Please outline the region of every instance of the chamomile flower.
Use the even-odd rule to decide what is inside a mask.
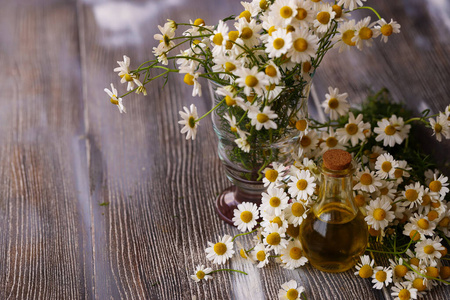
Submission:
[[[313,35],[307,28],[303,28],[292,33],[292,46],[287,53],[287,57],[289,57],[292,63],[296,63],[309,62],[311,58],[315,58],[318,47],[319,40],[317,36]]]
[[[224,86],[226,87],[221,87],[217,88],[216,93],[218,95],[225,97],[225,103],[229,106],[238,106],[245,110],[245,111],[249,109],[243,98],[236,95],[235,96],[235,91],[233,87],[231,86]]]
[[[394,213],[391,209],[391,205],[389,201],[377,198],[376,200],[372,200],[366,208],[367,214],[365,220],[369,226],[370,225],[376,230],[384,229],[388,226],[390,222],[392,222],[395,217]]]
[[[269,17],[271,17],[274,19],[275,23],[278,27],[284,28],[291,24],[292,20],[297,14],[297,10],[296,1],[292,0],[276,0],[270,7]]]
[[[108,95],[110,98],[110,102],[113,104],[117,105],[118,108],[121,114],[122,112],[126,113],[126,110],[123,104],[123,100],[117,96],[117,90],[111,82],[111,90],[110,90],[106,88],[104,90]]]
[[[336,131],[340,143],[345,144],[349,141],[351,141],[351,145],[354,147],[361,141],[365,141],[366,137],[364,133],[365,130],[370,129],[370,123],[363,123],[363,116],[364,115],[360,114],[355,118],[352,112],[349,112],[349,118],[348,122],[344,128],[338,128]]]
[[[335,37],[334,39],[336,42],[334,46],[335,47],[339,48],[339,53],[340,53],[346,50],[349,50],[357,44],[351,40],[353,39],[353,38],[355,34],[356,28],[355,20],[350,20],[350,21],[342,23],[338,28],[338,33]]]
[[[256,204],[248,202],[243,202],[236,207],[238,208],[234,210],[234,216],[232,220],[234,224],[239,230],[243,232],[247,231],[251,231],[257,223],[257,220],[259,216],[259,212],[258,207]]]
[[[430,262],[440,258],[442,255],[440,251],[445,249],[443,245],[441,243],[442,239],[438,237],[434,238],[436,239],[425,239],[417,243],[416,242],[415,248],[416,256],[421,260],[427,263],[427,264]]]
[[[317,150],[318,136],[316,131],[314,130],[310,130],[312,131],[309,131],[301,137],[298,141],[299,147],[298,151],[298,155],[299,157],[304,156],[308,156],[309,158],[309,154],[314,150]]]
[[[384,285],[385,286],[387,287],[392,281],[392,271],[391,269],[386,267],[379,266],[374,268],[374,273],[372,277],[373,288],[378,289],[382,289]]]
[[[311,174],[309,170],[298,170],[294,175],[290,177],[291,182],[288,183],[289,188],[288,192],[292,197],[296,197],[297,200],[307,200],[314,192],[316,186],[315,179]]]
[[[285,215],[289,223],[295,226],[299,226],[303,221],[306,217],[306,212],[307,214],[308,210],[305,206],[305,204],[301,201],[296,201],[292,203],[285,209]]]
[[[389,259],[390,267],[393,271],[393,282],[399,282],[403,281],[405,276],[408,272],[409,270],[403,263],[403,258],[400,257],[399,259],[395,258],[395,260],[391,259]]]
[[[278,67],[273,61],[274,60],[270,60],[265,68],[265,74],[266,74],[270,84],[277,84],[280,82],[281,78],[281,73]]]
[[[396,184],[399,184],[403,182],[403,178],[407,178],[411,176],[410,175],[408,171],[412,168],[407,165],[407,161],[403,160],[399,160],[398,163],[398,167],[395,168],[394,175],[394,179],[396,179]]]
[[[313,21],[315,17],[315,12],[312,8],[312,4],[311,1],[307,0],[298,0],[296,1],[297,9],[297,13],[293,19],[291,21],[291,25],[295,27],[296,28],[305,28],[310,27],[310,24],[314,22]]]
[[[205,249],[207,259],[217,264],[224,264],[228,259],[232,257],[234,253],[232,237],[228,235],[226,235],[221,238],[219,236],[219,242],[218,242],[214,244],[210,242],[208,242],[209,247]]]
[[[297,282],[295,280],[291,280],[291,281],[285,283],[281,285],[281,289],[279,290],[278,297],[279,300],[298,300],[301,298],[301,294],[304,293],[305,290],[303,286],[297,286]]]
[[[265,187],[272,186],[276,186],[277,181],[278,181],[284,176],[286,169],[286,167],[282,164],[275,162],[272,163],[272,168],[268,168],[264,170],[265,177],[264,175],[263,182]]]
[[[373,43],[373,38],[377,37],[379,35],[379,31],[377,30],[372,30],[374,23],[370,24],[371,20],[370,15],[362,20],[359,21],[355,26],[355,34],[353,38],[352,37],[352,42],[354,42],[356,46],[359,50],[363,50],[364,47],[371,47]]]
[[[198,80],[198,77],[202,74],[198,72],[190,73],[192,72],[186,72],[184,79],[184,82],[188,85],[194,86],[193,87],[192,97],[193,96],[197,96],[197,95],[201,97],[202,94],[201,85]]]
[[[377,26],[374,27],[381,32],[381,40],[386,43],[387,43],[388,39],[388,37],[392,35],[394,33],[400,33],[400,31],[401,25],[391,19],[391,20],[388,24],[383,18],[377,21]]]
[[[280,57],[284,54],[291,48],[292,44],[292,35],[284,30],[278,30],[274,32],[273,32],[271,36],[267,39],[266,48],[265,50],[269,57],[272,58],[276,58]]]
[[[443,200],[449,191],[448,185],[449,185],[448,181],[448,177],[447,177],[442,174],[438,177],[435,174],[433,180],[428,184],[430,191],[440,196],[440,200]]]
[[[297,240],[290,241],[286,248],[282,250],[281,249],[280,255],[281,253],[281,260],[284,264],[285,269],[294,269],[304,265],[308,262],[308,260],[303,254],[303,250],[299,240],[295,239]]]
[[[195,274],[190,276],[195,282],[199,282],[202,280],[208,281],[206,280],[213,278],[211,277],[213,276],[209,275],[212,271],[212,269],[210,268],[205,268],[205,266],[203,265],[198,265],[195,271]]]
[[[402,118],[396,118],[395,119],[396,122],[399,119],[400,119],[401,123],[395,122],[391,122],[389,119],[385,118],[377,122],[377,127],[374,128],[374,132],[378,134],[375,139],[378,142],[383,140],[383,146],[388,146],[393,147],[397,144],[401,144],[406,137],[404,133],[409,132],[410,125],[404,125]],[[403,129],[403,134],[401,133]],[[394,121],[394,120],[394,119],[390,118]]]
[[[189,110],[187,107],[183,107],[184,111],[179,111],[180,116],[183,119],[177,122],[180,124],[185,126],[181,129],[181,134],[187,133],[186,138],[186,139],[190,139],[191,137],[193,141],[195,139],[199,123],[197,120],[198,119],[197,110],[196,106],[193,104],[191,104]]]
[[[360,256],[361,263],[357,263],[355,267],[357,271],[353,273],[355,274],[354,275],[360,276],[362,278],[371,278],[374,272],[373,267],[375,261],[370,259],[369,255],[362,255],[364,256]]]
[[[403,233],[410,236],[410,237],[414,236],[415,232],[419,232],[417,233],[420,234],[420,238],[421,240],[425,239],[425,236],[433,236],[436,225],[435,223],[430,221],[427,216],[422,215],[415,213],[409,220],[411,225],[410,226],[406,225]],[[416,233],[416,238],[414,238],[415,241],[417,238],[417,234]],[[409,230],[409,234],[407,234],[408,232]]]
[[[127,89],[127,91],[133,90],[135,84],[139,86],[142,86],[142,84],[139,80],[136,74],[132,74],[129,69],[130,63],[130,58],[125,55],[123,57],[124,61],[117,61],[118,65],[120,66],[116,68],[115,67],[114,72],[118,72],[119,77],[121,77],[121,81],[119,82],[123,83],[128,82]]]
[[[321,140],[323,141],[320,145],[321,151],[320,153],[322,154],[331,149],[340,149],[344,150],[346,148],[341,144],[340,144],[335,133],[333,128],[331,127],[329,131],[327,132],[322,132]]]
[[[286,235],[285,236],[286,229],[282,227],[280,228],[276,223],[272,223],[268,225],[264,228],[263,236],[264,234],[264,244],[267,245],[269,250],[274,250],[277,255],[282,249],[286,248],[288,241],[285,239]]]
[[[244,88],[244,92],[247,96],[251,96],[253,92],[258,95],[262,95],[264,90],[265,86],[269,85],[269,81],[267,77],[264,72],[258,72],[258,68],[259,67],[255,66],[251,69],[245,68],[243,67],[239,68],[235,71],[235,75],[239,77],[235,81],[239,86]]]
[[[283,211],[278,215],[273,214],[268,214],[267,211],[263,210],[262,209],[261,214],[263,221],[260,223],[261,227],[265,228],[267,226],[272,223],[277,224],[279,228],[284,228],[282,229],[287,230],[288,226],[288,223],[286,219],[285,221],[284,211]]]
[[[338,120],[339,116],[343,116],[347,114],[350,106],[347,101],[348,94],[346,93],[339,94],[339,89],[337,88],[328,87],[329,93],[325,94],[326,100],[322,103],[322,107],[324,107],[325,113],[330,114],[330,120]]]
[[[416,273],[411,271],[410,273],[409,271],[405,277],[408,280],[405,282],[411,284],[413,288],[417,290],[418,297],[420,298],[425,295],[426,295],[426,291],[431,288],[432,288],[432,285],[431,280],[429,280]]]
[[[163,27],[159,25],[158,26],[159,31],[160,29],[160,33],[154,35],[154,39],[159,41],[160,43],[158,47],[161,51],[166,51],[172,48],[176,44],[171,39],[175,36],[175,32],[172,26],[168,23],[166,23]]]
[[[420,182],[414,182],[416,183],[411,183],[411,184],[404,187],[404,192],[403,190],[402,194],[407,201],[403,203],[406,205],[404,206],[409,206],[410,210],[411,209],[421,204],[423,200],[422,199],[424,191],[424,189]]]
[[[344,9],[347,9],[351,11],[358,7],[363,5],[362,1],[367,1],[365,0],[338,0],[340,1],[336,4],[340,6],[342,6],[343,4]]]
[[[280,215],[282,210],[284,210],[288,206],[289,196],[285,193],[283,189],[278,188],[274,187],[270,187],[267,189],[267,193],[265,192],[262,193],[262,198],[261,211],[263,211],[267,214],[272,215]]]
[[[263,26],[258,24],[257,24],[255,19],[252,19],[248,22],[246,18],[240,18],[234,25],[239,32],[239,38],[235,42],[239,44],[243,44],[250,48],[257,46],[260,41],[260,37],[259,32]]]
[[[327,31],[330,25],[332,20],[334,19],[336,14],[332,9],[331,5],[327,4],[322,4],[324,5],[319,6],[316,17],[313,23],[316,28],[316,31],[320,33],[323,32],[323,33]]]
[[[395,300],[406,300],[417,299],[417,289],[413,288],[411,283],[405,282],[396,282],[394,286],[393,285],[391,289],[392,291],[391,296],[396,298],[393,299]]]
[[[251,253],[252,257],[253,260],[258,263],[256,267],[261,268],[265,266],[269,261],[269,251],[264,244],[260,243],[256,245]]]
[[[226,43],[226,38],[228,35],[228,31],[229,29],[227,25],[221,20],[220,20],[216,30],[214,30],[212,40],[214,47],[212,51],[217,55],[218,53],[222,53],[225,49]]]
[[[383,179],[382,184],[379,188],[378,193],[376,193],[376,196],[383,200],[386,200],[390,202],[394,201],[395,200],[397,191],[395,183],[391,181],[384,181]]]
[[[352,188],[355,190],[359,190],[371,193],[375,192],[378,188],[382,186],[382,184],[380,180],[375,174],[372,170],[371,172],[367,167],[364,170],[358,171],[356,175],[357,179],[357,184]]]
[[[251,149],[251,146],[247,139],[247,135],[249,135],[249,133],[245,132],[239,132],[240,137],[239,138],[234,140],[234,141],[241,150],[247,153],[249,153]]]
[[[396,162],[394,158],[394,157],[388,153],[384,154],[383,154],[378,157],[375,166],[376,171],[377,169],[377,175],[382,179],[393,178],[395,170],[398,166],[397,160]]]
[[[273,112],[269,106],[265,106],[262,111],[256,110],[249,110],[248,115],[248,116],[251,120],[251,125],[256,127],[256,130],[260,130],[263,128],[267,129],[274,128],[272,129],[277,129],[277,124],[272,120],[277,118],[279,116]]]

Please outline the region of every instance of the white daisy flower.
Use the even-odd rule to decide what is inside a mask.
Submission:
[[[220,241],[214,244],[210,242],[208,242],[209,247],[205,249],[206,255],[207,253],[207,258],[209,261],[213,261],[213,263],[218,264],[224,264],[228,259],[232,257],[234,253],[233,246],[232,237],[228,235],[224,235],[220,240],[220,236],[219,239]]]
[[[258,263],[256,267],[261,268],[265,266],[269,261],[269,250],[261,243],[260,243],[256,245],[251,253],[252,257],[253,260]]]
[[[221,96],[225,97],[225,101],[228,107],[229,106],[238,106],[245,110],[245,111],[249,109],[244,99],[236,95],[235,96],[235,92],[234,87],[230,86],[224,86],[226,87],[221,87],[217,88],[216,93],[217,94]]]
[[[298,170],[294,175],[290,177],[291,182],[288,183],[289,189],[288,191],[291,197],[296,197],[297,200],[307,200],[314,192],[316,186],[315,179],[311,174],[309,170]]]
[[[432,288],[432,282],[426,278],[424,278],[418,274],[412,271],[409,271],[405,277],[405,279],[407,279],[406,283],[412,284],[410,285],[417,290],[418,297],[420,298],[426,295],[427,290]]]
[[[234,140],[234,141],[241,150],[247,153],[249,153],[251,149],[251,146],[247,139],[247,135],[249,135],[249,133],[245,132],[240,132],[240,136],[239,138]]]
[[[110,98],[110,102],[113,104],[117,105],[118,108],[121,114],[122,112],[126,113],[126,110],[123,104],[123,100],[122,98],[118,98],[117,94],[117,90],[111,82],[111,90],[110,90],[106,88],[104,90],[108,95]]]
[[[320,6],[319,5],[316,17],[313,23],[316,28],[316,31],[320,33],[321,32],[323,33],[327,31],[333,19],[335,18],[336,14],[332,9],[332,6],[328,4],[324,4]]]
[[[299,240],[293,240],[295,241],[290,241],[286,248],[282,250],[281,249],[280,255],[281,253],[281,260],[284,264],[284,268],[289,269],[294,269],[304,265],[308,262],[308,259],[304,256],[303,251],[301,244]]]
[[[363,131],[370,129],[370,123],[363,123],[363,115],[359,114],[356,119],[351,111],[350,113],[348,122],[344,128],[338,128],[336,131],[340,143],[345,144],[349,141],[351,141],[352,147],[356,146],[360,141],[365,141],[366,137]]]
[[[194,86],[193,87],[192,97],[193,96],[197,96],[197,94],[200,98],[202,94],[201,85],[198,80],[198,77],[202,74],[198,72],[192,73],[191,74],[192,70],[191,72],[186,72],[184,79],[184,82],[188,85]],[[187,69],[183,70],[186,71],[186,70]]]
[[[232,78],[228,73],[234,73],[234,72],[237,68],[242,66],[243,64],[242,65],[243,60],[239,60],[233,55],[215,55],[213,59],[214,64],[212,67],[213,72],[218,72],[218,73],[222,72],[219,76],[220,78],[228,80],[228,79]],[[226,71],[227,74],[222,73]]]
[[[360,6],[363,6],[363,3],[361,3],[367,0],[338,0],[340,1],[336,4],[340,6],[344,5],[343,6],[344,8],[349,10],[351,11],[355,9]]]
[[[425,184],[428,185],[429,185],[430,182],[434,180],[435,173],[437,177],[438,176],[442,173],[437,169],[431,170],[433,169],[429,169],[424,172],[425,180]]]
[[[449,191],[448,185],[449,185],[448,181],[448,177],[447,177],[442,174],[441,174],[438,179],[437,175],[434,175],[434,180],[429,183],[429,185],[430,191],[436,194],[439,194],[440,198],[440,200],[444,200],[444,199],[446,195]]]
[[[243,232],[247,231],[251,231],[257,223],[257,220],[259,216],[259,212],[258,207],[256,204],[248,202],[243,202],[236,207],[238,208],[234,210],[234,216],[232,220],[234,224],[239,230]]]
[[[261,215],[263,219],[263,221],[259,224],[264,228],[273,223],[278,225],[279,228],[284,228],[282,229],[287,230],[289,224],[288,223],[286,219],[285,221],[284,211],[279,214],[280,215],[270,214],[266,212],[268,211],[262,210]]]
[[[375,164],[375,169],[377,170],[377,174],[381,179],[394,178],[394,174],[395,170],[398,166],[397,162],[391,154],[387,153],[385,154],[379,155]]]
[[[409,220],[410,226],[405,225],[404,232],[403,232],[405,235],[409,235],[410,237],[414,236],[416,230],[420,235],[421,240],[425,239],[425,236],[433,236],[436,225],[434,222],[429,221],[428,217],[426,216],[415,213],[413,217],[412,215]],[[407,234],[408,232],[410,230],[409,234]],[[416,238],[413,239],[416,240]],[[416,236],[417,238],[417,233]]]
[[[369,255],[362,255],[364,256],[360,256],[361,263],[357,263],[355,267],[357,271],[353,273],[355,274],[354,275],[360,276],[362,278],[367,278],[372,277],[373,273],[373,266],[375,262],[374,260],[371,260]]]
[[[239,38],[235,42],[239,44],[243,44],[250,48],[254,47],[260,43],[260,35],[259,33],[262,28],[262,25],[257,24],[255,19],[250,19],[252,20],[248,22],[246,18],[240,18],[234,25],[239,32]]]
[[[324,141],[319,145],[321,149],[320,153],[322,154],[331,149],[340,149],[345,150],[345,147],[341,144],[339,142],[333,128],[331,126],[328,132],[325,132],[327,131],[322,132],[321,140]]]
[[[385,200],[391,202],[395,200],[397,191],[395,184],[391,181],[382,181],[382,185],[380,186],[378,192],[377,190],[376,196],[383,200]]]
[[[120,65],[116,69],[115,67],[114,72],[118,72],[118,76],[121,77],[121,81],[119,82],[123,83],[128,82],[127,89],[127,91],[133,90],[135,84],[139,86],[142,86],[142,84],[139,80],[137,75],[135,74],[131,74],[129,69],[130,63],[130,58],[125,55],[123,57],[124,61],[118,61],[116,62]]]
[[[370,15],[362,20],[359,21],[355,26],[355,34],[353,38],[352,37],[352,42],[354,42],[356,46],[359,50],[363,50],[364,46],[367,47],[371,47],[373,43],[373,38],[377,37],[380,33],[378,30],[373,30],[373,25],[376,23],[370,23],[371,20]]]
[[[409,270],[403,263],[403,258],[400,257],[399,259],[395,258],[395,260],[391,259],[389,259],[390,267],[393,271],[393,282],[399,282],[403,281],[405,276]]]
[[[298,141],[298,145],[299,147],[298,152],[298,156],[300,157],[304,156],[308,156],[315,150],[317,150],[317,146],[319,138],[316,131],[314,130],[310,130],[312,131],[309,131],[301,137]]]
[[[274,250],[277,255],[282,249],[286,248],[288,241],[285,239],[286,235],[285,236],[286,229],[282,227],[280,228],[276,223],[272,223],[265,227],[263,232],[264,238],[264,244],[267,245],[269,250]]]
[[[397,144],[401,144],[406,137],[411,125],[404,125],[403,119],[392,116],[389,120],[385,118],[377,122],[378,127],[374,127],[374,132],[378,134],[375,141],[383,141],[383,146],[388,146],[393,147]]]
[[[267,187],[272,186],[276,186],[276,183],[284,176],[286,169],[286,167],[282,164],[275,162],[272,163],[272,168],[268,168],[263,171],[265,175],[263,179],[264,186]]]
[[[402,194],[409,202],[405,201],[404,204],[405,206],[409,206],[410,209],[417,207],[422,203],[423,199],[422,199],[424,191],[424,190],[423,186],[418,182],[414,182],[416,183],[411,183],[411,184],[404,187],[404,192],[403,190]]]
[[[279,69],[276,65],[273,60],[270,60],[265,68],[265,73],[267,76],[270,84],[277,84],[280,82],[281,78],[281,73]]]
[[[269,81],[267,77],[264,72],[258,72],[258,68],[259,67],[255,66],[251,69],[245,68],[243,67],[239,68],[235,71],[235,75],[239,77],[235,81],[239,86],[244,88],[244,92],[247,96],[251,96],[253,92],[259,95],[263,95],[264,90],[265,86],[269,85]]]
[[[278,30],[274,32],[273,32],[271,36],[267,39],[265,52],[268,53],[269,58],[276,58],[280,57],[284,54],[291,48],[292,44],[292,35],[284,30]]]
[[[291,21],[291,25],[295,27],[296,28],[308,28],[313,21],[316,15],[314,10],[312,9],[312,5],[311,1],[307,0],[298,0],[296,1],[297,9],[297,13],[293,19]]]
[[[321,104],[324,109],[325,113],[330,114],[330,120],[337,120],[341,116],[347,115],[350,106],[347,101],[348,94],[346,93],[339,94],[339,89],[337,88],[333,89],[332,87],[328,87],[329,93],[325,94],[326,100]]]
[[[334,38],[335,43],[334,46],[335,47],[339,48],[339,53],[340,53],[346,50],[349,50],[357,44],[351,40],[353,39],[353,38],[355,34],[356,28],[355,20],[350,20],[350,21],[342,23],[337,29],[338,33]]]
[[[213,45],[214,43],[213,53],[220,53],[224,51],[225,49],[228,33],[229,28],[228,27],[221,19],[219,22],[216,30],[214,30],[212,39]]]
[[[280,215],[282,211],[288,206],[289,196],[283,191],[285,190],[278,188],[274,187],[270,187],[267,189],[267,193],[265,192],[262,193],[262,202],[260,207],[262,212],[263,210],[266,214],[273,215]]]
[[[158,29],[159,29],[161,33],[157,34],[154,35],[154,39],[160,42],[158,46],[159,50],[165,51],[169,50],[175,46],[175,43],[171,39],[175,36],[175,32],[173,28],[169,23],[165,23],[163,27],[159,25],[158,24]]]
[[[374,27],[381,32],[381,40],[386,43],[387,43],[388,39],[388,37],[392,35],[394,33],[400,33],[400,31],[401,25],[391,19],[391,20],[388,24],[383,18],[377,21],[377,26]]]
[[[279,116],[273,112],[269,106],[264,106],[263,111],[255,110],[249,110],[248,115],[248,116],[251,120],[251,125],[256,127],[256,130],[260,130],[264,127],[266,129],[271,129],[269,128],[277,129],[277,124],[272,120],[277,118]]]
[[[297,14],[297,10],[296,1],[292,0],[276,0],[270,7],[269,17],[272,17],[275,23],[279,27],[284,28],[291,24],[292,20]]]
[[[391,289],[392,291],[391,296],[396,298],[393,299],[395,300],[406,300],[417,299],[417,289],[413,288],[411,284],[407,282],[396,282],[394,286],[393,285]]]
[[[303,28],[292,33],[292,47],[288,50],[287,55],[292,63],[296,63],[309,62],[311,58],[315,58],[318,47],[319,40],[317,36],[313,35],[307,28]]]
[[[370,171],[366,166],[365,169],[357,172],[356,176],[357,178],[357,183],[353,188],[353,190],[361,190],[366,192],[371,193],[375,192],[378,188],[382,186],[382,184],[379,178],[374,175],[376,174],[372,171]]]
[[[281,285],[281,289],[279,290],[278,297],[279,300],[298,300],[301,298],[301,294],[305,292],[305,290],[303,286],[298,286],[297,288],[297,283],[294,279],[290,281],[285,283]]]
[[[432,261],[436,261],[437,259],[441,258],[442,255],[440,251],[444,250],[445,249],[443,245],[441,243],[442,239],[438,237],[434,238],[436,239],[425,239],[415,244],[415,252],[417,257],[422,261],[423,261],[428,264]]]
[[[367,214],[365,220],[367,224],[372,226],[376,230],[385,229],[389,224],[395,217],[394,213],[391,209],[391,205],[389,201],[383,200],[377,198],[376,200],[372,200],[366,208]]]
[[[392,281],[392,271],[390,268],[379,266],[378,266],[374,268],[374,273],[372,277],[373,288],[378,289],[382,289],[384,285],[385,286],[387,287]]]
[[[408,171],[412,168],[407,166],[407,161],[402,160],[400,161],[396,161],[398,162],[398,166],[395,170],[394,173],[394,177],[396,180],[396,184],[399,184],[403,182],[403,178],[405,177],[406,178],[410,177],[410,175]]]
[[[292,203],[284,210],[287,219],[289,223],[295,226],[299,226],[303,221],[306,217],[309,210],[305,207],[305,204],[301,201],[297,201]]]
[[[185,126],[181,129],[181,134],[187,133],[186,138],[187,139],[192,138],[192,140],[194,140],[196,136],[198,125],[199,127],[199,122],[195,121],[198,119],[197,110],[196,106],[192,103],[189,110],[187,107],[183,107],[184,111],[179,111],[180,117],[181,115],[182,120],[178,121],[178,123]]]
[[[212,271],[212,269],[210,268],[205,268],[205,266],[203,265],[198,265],[195,271],[195,274],[190,276],[195,282],[199,282],[202,280],[208,281],[206,280],[213,278],[211,277],[213,276],[209,275]]]

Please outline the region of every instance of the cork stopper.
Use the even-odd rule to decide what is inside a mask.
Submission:
[[[347,169],[350,165],[352,160],[352,157],[350,153],[346,151],[338,149],[330,149],[323,154],[323,164],[326,168],[334,171],[338,171]]]

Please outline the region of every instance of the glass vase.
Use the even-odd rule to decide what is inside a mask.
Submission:
[[[308,118],[308,98],[310,90],[311,82],[305,83],[300,91],[292,89],[280,94],[278,98],[271,103],[271,107],[277,114],[277,129],[264,129],[257,131],[250,124],[250,119],[246,118],[245,110],[236,105],[229,105],[222,95],[217,94],[216,89],[225,87],[210,81],[209,88],[212,100],[212,105],[216,108],[212,113],[213,128],[218,138],[218,155],[225,168],[225,173],[232,185],[221,192],[216,199],[216,211],[221,219],[232,225],[233,212],[241,202],[249,202],[261,205],[261,193],[267,190],[263,182],[264,170],[274,162],[281,163],[285,165],[292,163],[297,152],[302,132],[297,129],[296,122]],[[242,113],[237,126],[240,130],[249,132],[247,139],[249,148],[248,152],[239,147],[236,141],[240,136],[231,126],[225,115],[232,113],[236,114]],[[235,96],[239,96],[245,101],[249,100],[244,94]]]

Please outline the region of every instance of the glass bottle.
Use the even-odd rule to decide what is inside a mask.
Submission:
[[[353,195],[352,174],[356,170],[350,154],[343,150],[332,149],[325,152],[318,166],[321,173],[321,180],[318,200],[310,210],[306,218],[302,223],[300,229],[300,239],[306,256],[314,267],[320,270],[328,272],[343,272],[353,267],[366,248],[368,240],[368,227],[361,212],[356,205]]]

